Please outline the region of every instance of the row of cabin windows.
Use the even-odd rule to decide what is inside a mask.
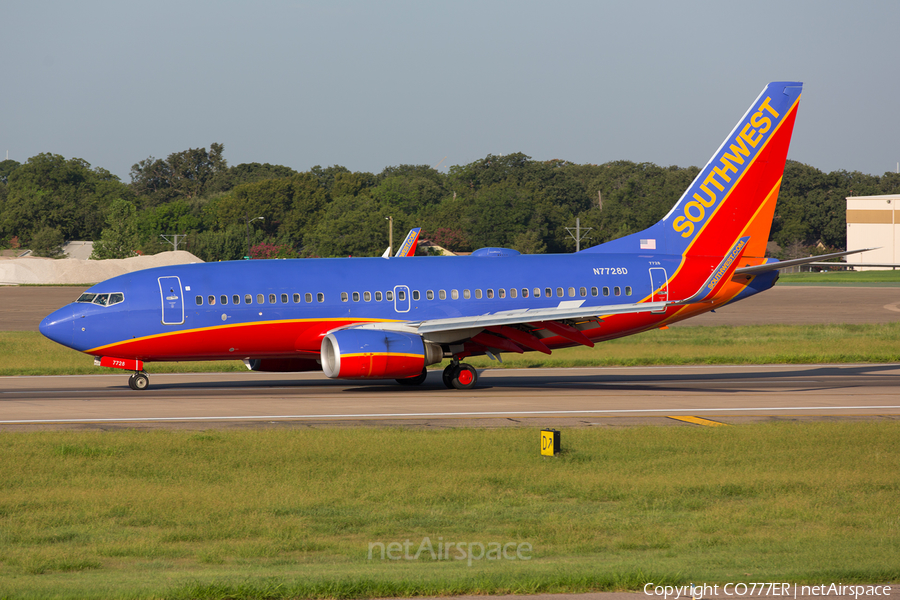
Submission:
[[[285,293],[277,294],[271,293],[267,296],[264,294],[255,294],[256,304],[265,304],[268,297],[268,304],[277,304],[280,296],[280,303],[287,305],[291,299],[295,304],[303,301],[308,304],[313,302],[313,293],[306,293],[302,296],[298,293],[289,294]],[[205,300],[208,305],[213,306],[217,304],[225,305],[229,304],[229,296],[224,294],[217,297],[214,295],[208,295]],[[241,295],[237,294],[233,294],[230,298],[231,304],[237,305],[241,304]],[[255,297],[251,294],[245,294],[243,297],[243,304],[253,304]],[[204,296],[198,294],[195,298],[196,305],[201,307],[204,303]],[[321,303],[325,301],[324,293],[316,293],[315,301]]]
[[[516,288],[494,290],[495,289],[475,289],[474,293],[468,289],[462,290],[462,299],[503,298],[518,298],[520,293],[522,298],[554,297],[554,289],[549,287],[543,289],[543,295],[541,288],[521,288],[521,292]],[[394,300],[392,291],[365,292],[341,293],[341,302],[348,302],[351,296],[354,302],[364,301],[369,302],[373,300],[377,302]],[[289,294],[281,292],[280,299],[281,304],[296,303],[313,303],[313,293],[307,293],[302,296],[298,293]],[[211,306],[229,304],[229,295],[214,296],[210,295],[205,298],[198,294],[195,298],[196,305],[201,306],[205,303]],[[575,287],[570,287],[566,290],[558,286],[555,290],[556,297],[587,297],[587,287],[579,287],[577,295]],[[622,296],[622,290],[620,286],[609,287],[605,285],[602,289],[602,296]],[[268,304],[278,304],[279,294],[269,293]],[[256,304],[265,304],[268,297],[264,294],[256,294]],[[234,293],[231,297],[231,304],[237,305],[241,304],[241,296]],[[447,290],[437,290],[437,297],[441,300],[446,300],[448,296]],[[246,293],[243,297],[243,304],[253,304],[253,295]],[[459,290],[451,289],[448,297],[455,300],[460,298]],[[419,301],[421,297],[419,289],[411,292],[412,300]],[[425,298],[432,301],[435,297],[434,290],[426,290]],[[590,287],[591,296],[596,297],[600,295],[599,287]],[[406,301],[406,294],[404,290],[397,291],[399,301]],[[624,286],[624,296],[631,296],[633,292],[631,286]],[[316,293],[316,302],[320,303],[324,302],[324,293]]]
[[[548,287],[543,289],[543,294],[541,288],[520,288],[501,289],[496,290],[496,295],[494,289],[475,289],[474,293],[468,289],[462,290],[462,299],[498,298],[518,298],[520,293],[522,298],[554,297],[554,290]],[[348,302],[351,297],[354,302],[364,301],[369,303],[374,298],[377,303],[383,300],[393,301],[393,295],[391,291],[387,291],[383,296],[381,291],[374,292],[374,296],[370,291],[363,292],[341,293],[341,302]],[[555,292],[556,297],[587,297],[587,287],[580,287],[576,295],[576,288],[570,287],[566,290],[561,287],[556,287]],[[615,285],[612,289],[612,296],[622,296],[622,287]],[[437,290],[437,297],[441,300],[446,300],[448,296],[447,290]],[[449,293],[450,298],[455,300],[460,298],[460,290],[452,289]],[[413,301],[420,301],[420,290],[412,290],[411,295]],[[435,300],[435,292],[427,289],[425,296],[427,300]],[[600,293],[599,287],[590,287],[591,296],[597,297]],[[624,296],[631,296],[633,291],[631,286],[624,286]],[[611,296],[611,288],[607,286],[602,288],[603,296]],[[398,299],[402,301],[406,300],[404,290],[398,290]]]

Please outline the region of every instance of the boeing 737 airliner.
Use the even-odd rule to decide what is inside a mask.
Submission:
[[[749,296],[774,286],[778,267],[823,259],[819,257],[782,262],[764,257],[801,91],[801,83],[777,82],[767,85],[670,212],[649,229],[569,255],[523,255],[511,249],[484,248],[467,257],[396,257],[235,261],[162,267],[123,275],[95,285],[74,302],[45,317],[39,328],[46,337],[95,357],[95,364],[133,371],[128,384],[139,391],[149,385],[144,362],[242,359],[253,371],[323,371],[333,379],[394,379],[405,384],[422,384],[428,365],[451,359],[442,376],[447,387],[465,389],[477,385],[476,369],[460,361],[470,356],[531,351],[550,353],[553,349],[608,340],[665,326]]]

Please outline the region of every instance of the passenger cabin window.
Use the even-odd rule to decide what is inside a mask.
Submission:
[[[494,297],[494,290],[492,289],[487,289],[486,292],[486,298],[491,299]]]
[[[221,295],[220,298],[220,303],[223,305],[227,305],[228,303],[228,299],[227,295]]]
[[[262,294],[257,294],[256,299],[257,303],[260,304],[264,304],[265,302],[265,296]]]
[[[471,297],[471,291],[468,289],[464,289],[463,292],[463,298],[466,299],[470,299]]]
[[[405,290],[398,290],[397,293],[399,302],[400,301],[405,301],[406,299],[406,294]]]
[[[615,286],[614,289],[614,295],[616,296],[620,296],[621,294],[621,290],[619,286]]]
[[[312,303],[312,294],[310,293],[306,293],[305,296],[305,301],[308,303]],[[319,301],[321,302],[322,300],[320,299]]]
[[[575,288],[573,287],[569,287],[568,290],[568,296],[571,297],[575,297]]]
[[[475,298],[478,299],[482,299],[483,295],[482,290],[480,289],[476,289],[475,292]]]
[[[426,292],[426,296],[427,300],[433,300],[434,298],[434,294],[433,290],[427,290]]]
[[[529,298],[529,290],[526,288],[521,288],[522,298],[526,298],[525,299]]]
[[[317,301],[320,303],[324,302],[325,296],[324,298],[324,293],[320,293],[322,292],[318,293],[317,294]]]
[[[236,305],[239,305],[240,303],[240,296],[235,294],[236,295],[232,295],[232,303]]]
[[[556,289],[556,293],[557,297],[563,297],[564,295],[564,293],[563,288],[559,287]]]
[[[598,288],[596,287],[592,287],[591,290],[591,295],[595,297],[598,296]]]
[[[245,294],[244,299],[245,304],[252,304],[252,295],[248,294]]]
[[[510,291],[510,297],[513,298],[517,298],[517,292],[516,288],[511,288]]]
[[[446,300],[446,291],[444,290],[439,290],[439,299],[442,300]]]
[[[454,289],[452,289],[451,292],[451,299],[455,300],[459,298],[459,295],[458,290]]]
[[[201,306],[203,305],[203,297],[199,295],[197,295],[195,299],[196,305]]]
[[[502,288],[498,289],[498,298],[500,298],[502,299],[506,297],[506,292],[505,288]]]
[[[269,294],[268,296],[268,300],[270,304],[274,304],[277,302],[275,294]]]
[[[348,302],[349,298],[347,292],[341,292],[341,302]]]
[[[216,304],[216,300],[215,296],[211,295],[209,296],[208,297],[208,303],[210,306],[214,306]]]
[[[366,302],[370,302],[371,300],[371,292],[367,291],[363,295],[365,303]]]
[[[625,289],[625,295],[627,296],[631,296],[632,294],[632,287],[630,286],[626,286]]]
[[[386,301],[391,302],[393,301],[393,291],[389,290],[385,292],[385,295]]]
[[[420,293],[418,290],[414,290],[412,293],[412,299],[415,301],[419,301],[420,299]]]
[[[603,289],[603,295],[605,296],[609,296],[610,294],[610,288],[606,286],[604,286]]]
[[[356,291],[352,293],[352,298],[354,302],[358,302],[360,300],[360,296],[359,292],[356,292]]]
[[[300,303],[301,301],[301,295],[298,293],[294,293],[292,297],[294,303]]]
[[[541,295],[540,289],[538,288],[534,288],[533,291],[533,295],[535,298],[539,298]]]
[[[545,288],[545,297],[549,298],[552,297],[552,292],[551,288],[547,287],[549,288]]]
[[[284,293],[282,294],[281,295],[281,302],[286,304],[287,303],[289,302],[288,298],[288,294]]]

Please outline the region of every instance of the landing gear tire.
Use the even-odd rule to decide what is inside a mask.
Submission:
[[[128,384],[131,389],[138,391],[144,390],[149,387],[149,378],[144,372],[138,372],[133,374],[129,377]]]
[[[426,380],[427,374],[427,370],[423,368],[422,373],[416,376],[408,378],[396,379],[397,382],[402,385],[412,386],[415,385],[421,385]]]
[[[451,364],[443,371],[442,378],[445,386],[451,389],[459,389],[461,390],[474,388],[477,383],[478,378],[477,371],[471,365],[463,364]]]
[[[444,370],[442,374],[442,380],[445,386],[449,389],[453,389],[452,379],[455,372],[458,370],[459,366],[458,364],[449,364]]]
[[[470,365],[465,364],[461,364],[452,380],[453,387],[460,390],[473,388],[477,383],[478,376],[475,368]]]

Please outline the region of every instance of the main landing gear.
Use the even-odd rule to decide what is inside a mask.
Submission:
[[[478,376],[477,372],[474,367],[466,364],[461,364],[458,360],[454,359],[449,366],[444,369],[442,376],[443,383],[446,387],[452,389],[471,389],[477,384]],[[396,379],[398,384],[411,386],[423,384],[427,376],[427,370],[423,369],[421,374],[413,377]]]
[[[149,385],[149,379],[146,373],[139,371],[137,371],[129,377],[128,382],[129,387],[133,390],[137,390],[138,391],[147,389]]]
[[[447,388],[464,390],[473,388],[477,384],[478,376],[477,371],[471,365],[465,364],[461,364],[458,360],[454,359],[449,366],[444,369],[442,376],[443,383]]]

